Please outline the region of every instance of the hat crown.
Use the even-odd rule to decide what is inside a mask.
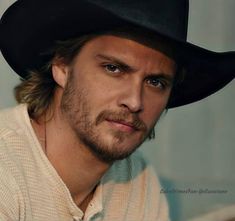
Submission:
[[[112,1],[112,4],[110,4],[110,0],[87,0],[87,1],[102,7],[116,15],[137,24],[159,32],[170,37],[176,38],[181,41],[185,41],[187,37],[188,18],[188,14],[189,4],[188,0],[118,0]]]

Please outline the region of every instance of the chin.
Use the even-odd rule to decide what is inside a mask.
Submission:
[[[136,140],[134,137],[130,139],[127,138],[122,140],[118,139],[117,138],[112,136],[108,137],[110,135],[106,135],[102,140],[100,135],[98,140],[83,140],[86,145],[97,159],[101,160],[101,161],[109,164],[114,162],[115,161],[124,159],[131,155],[141,144],[144,141],[140,142],[136,142]]]

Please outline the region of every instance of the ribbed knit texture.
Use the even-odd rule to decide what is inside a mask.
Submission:
[[[106,221],[168,221],[168,209],[164,195],[160,193],[160,187],[153,170],[138,151],[125,160],[115,162],[101,180],[99,185],[96,189],[94,196],[84,214],[76,205],[73,201],[68,189],[58,174],[45,155],[37,139],[30,122],[26,105],[19,105],[17,107],[5,110],[0,112],[0,221],[70,221],[75,220]]]

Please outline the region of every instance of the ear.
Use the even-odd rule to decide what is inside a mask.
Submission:
[[[55,81],[60,87],[64,88],[67,82],[68,77],[69,73],[69,69],[68,66],[67,66],[63,64],[53,64],[52,67],[52,74]]]

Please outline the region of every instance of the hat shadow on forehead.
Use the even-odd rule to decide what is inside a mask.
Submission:
[[[123,38],[132,40],[148,47],[154,49],[163,53],[169,57],[174,60],[176,60],[176,55],[174,55],[175,47],[174,41],[173,41],[169,38],[160,35],[148,30],[132,25],[133,26],[127,26],[121,27],[111,30],[106,31],[102,33],[99,34],[102,35],[111,35]]]

